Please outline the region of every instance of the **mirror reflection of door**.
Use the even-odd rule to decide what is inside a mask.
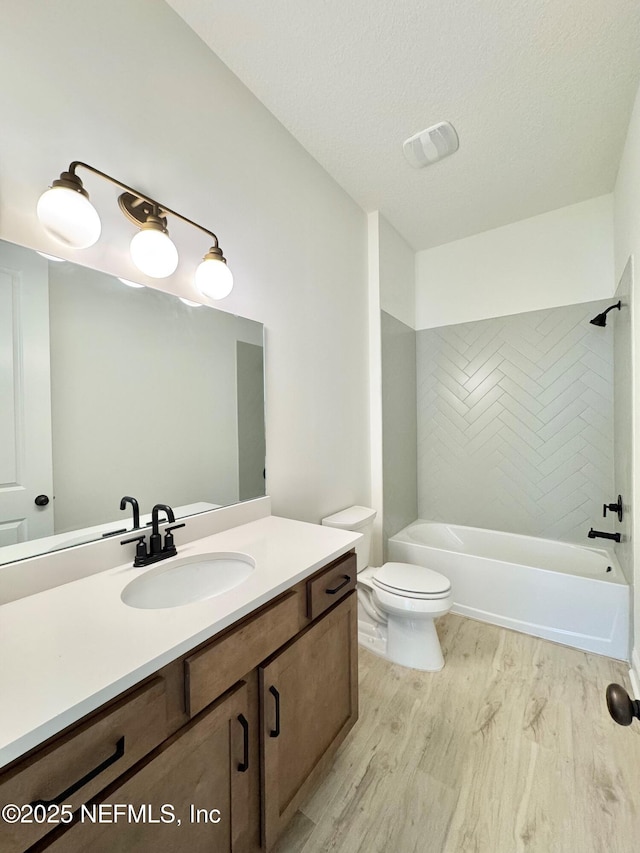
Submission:
[[[239,340],[236,345],[236,366],[239,462],[239,500],[246,500],[264,493],[265,448],[264,405],[264,374],[263,347]]]
[[[54,528],[52,469],[48,294],[48,266],[46,260],[27,249],[2,243],[0,253],[0,545],[9,545],[53,534]],[[35,498],[43,494],[50,499],[44,506],[36,505]]]

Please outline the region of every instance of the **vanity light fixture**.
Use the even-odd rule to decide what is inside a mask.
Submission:
[[[141,226],[141,230],[134,235],[130,244],[130,252],[133,262],[143,273],[153,278],[164,278],[174,273],[179,261],[177,249],[168,235],[167,229],[160,217],[154,214],[150,214]]]
[[[87,192],[84,188],[81,180],[75,174],[74,169],[77,164],[72,163],[68,171],[62,173],[40,197],[37,206],[37,214],[46,231],[59,242],[72,248],[88,248],[97,242],[101,233],[101,223],[98,213],[91,203]]]
[[[130,251],[133,262],[143,273],[153,278],[164,278],[174,273],[178,264],[178,251],[168,234],[167,215],[173,216],[203,232],[212,238],[212,243],[195,272],[195,285],[199,292],[212,299],[222,299],[230,293],[233,286],[233,277],[214,233],[195,222],[107,174],[83,162],[73,161],[66,172],[62,173],[42,195],[38,201],[37,214],[46,231],[57,241],[74,248],[88,248],[99,239],[101,232],[100,218],[76,172],[77,168],[83,168],[124,190],[118,198],[119,207],[125,216],[139,228],[130,243]]]
[[[181,302],[190,307],[197,308],[202,307],[202,303],[197,302],[187,299],[183,297],[177,297],[179,298]]]
[[[195,286],[204,295],[216,300],[224,298],[231,292],[233,285],[233,279],[232,274],[225,262],[221,263],[224,259],[218,246],[214,246],[206,253],[195,274]]]

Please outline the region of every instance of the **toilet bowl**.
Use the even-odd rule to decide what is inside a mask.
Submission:
[[[450,582],[444,575],[424,567],[405,563],[389,562],[378,568],[368,567],[371,534],[376,513],[373,509],[354,506],[321,520],[323,525],[358,531],[364,537],[356,547],[357,558],[358,630],[359,642],[373,652],[401,665],[426,671],[439,671],[444,665],[444,660],[433,620],[449,611],[453,602]]]

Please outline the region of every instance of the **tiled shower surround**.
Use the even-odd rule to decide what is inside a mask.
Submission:
[[[613,489],[613,322],[600,329],[588,321],[611,303],[599,301],[421,331],[417,333],[418,513],[422,518],[597,545],[586,538],[590,526],[612,532],[614,522],[602,519],[602,503],[616,500]]]

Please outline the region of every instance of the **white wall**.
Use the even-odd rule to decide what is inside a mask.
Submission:
[[[401,322],[409,331],[415,329],[415,255],[413,250],[378,211],[368,214],[369,362],[371,485],[371,505],[377,511],[372,540],[371,565],[380,565],[383,560],[383,530],[387,530],[386,511],[393,507],[392,515],[396,518],[412,511],[406,508],[407,501],[411,507],[416,504],[415,471],[415,441],[411,444],[411,435],[415,436],[415,396],[405,395],[407,425],[413,425],[413,433],[409,430],[409,440],[397,448],[389,435],[384,440],[384,425],[386,419],[386,433],[401,431],[404,419],[402,410],[397,407],[399,397],[393,395],[399,388],[393,388],[393,374],[399,367],[396,358],[390,359],[387,349],[387,364],[383,363],[384,351],[382,311]],[[413,459],[414,486],[394,464],[397,460],[396,453],[410,466]],[[403,340],[398,357],[406,362],[406,340]],[[401,500],[403,480],[408,489]],[[406,375],[403,375],[402,389],[407,389]],[[410,368],[415,378],[415,358]],[[389,410],[392,398],[394,411]],[[391,324],[397,332],[398,325]],[[387,500],[391,494],[391,505]]]
[[[612,196],[607,195],[563,208],[428,250],[416,254],[416,329],[423,329],[606,298],[614,293]]]
[[[379,271],[380,305],[381,309],[415,330],[415,252],[382,215],[378,214],[379,244]]]
[[[383,447],[382,424],[382,382],[381,283],[380,245],[381,215],[376,210],[367,216],[368,236],[368,280],[369,382],[370,461],[371,497],[370,505],[376,510],[371,546],[370,565],[379,566],[383,561]]]
[[[313,521],[348,504],[369,502],[369,454],[367,333],[366,218],[361,210],[170,8],[156,0],[112,0],[108,3],[88,3],[84,0],[4,0],[0,57],[2,133],[0,137],[0,237],[51,252],[109,272],[141,280],[128,259],[128,243],[135,230],[118,213],[114,190],[89,175],[84,182],[103,218],[103,238],[87,251],[63,250],[44,235],[33,214],[39,193],[74,159],[82,159],[138,188],[217,232],[235,278],[235,291],[218,306],[266,324],[267,418],[267,484],[275,513]],[[195,299],[189,280],[197,259],[208,247],[193,230],[175,223],[170,230],[184,257],[176,275],[161,286]]]
[[[632,115],[614,192],[615,268],[617,281],[621,276],[628,261],[631,257],[634,274],[640,260],[640,89]],[[640,304],[632,290],[632,307],[631,340],[633,371],[633,458],[631,462],[633,474],[633,494],[639,494],[640,484],[640,354],[638,345],[637,332],[640,322]],[[640,676],[640,583],[634,582],[634,659],[636,676]],[[631,507],[630,511],[632,516],[632,541],[637,542],[640,535],[640,516]],[[637,579],[638,570],[635,566],[634,574]]]
[[[384,310],[381,319],[383,478],[383,528],[385,549],[388,538],[418,518],[417,451],[418,447],[417,424],[416,334],[412,326],[402,322]]]

